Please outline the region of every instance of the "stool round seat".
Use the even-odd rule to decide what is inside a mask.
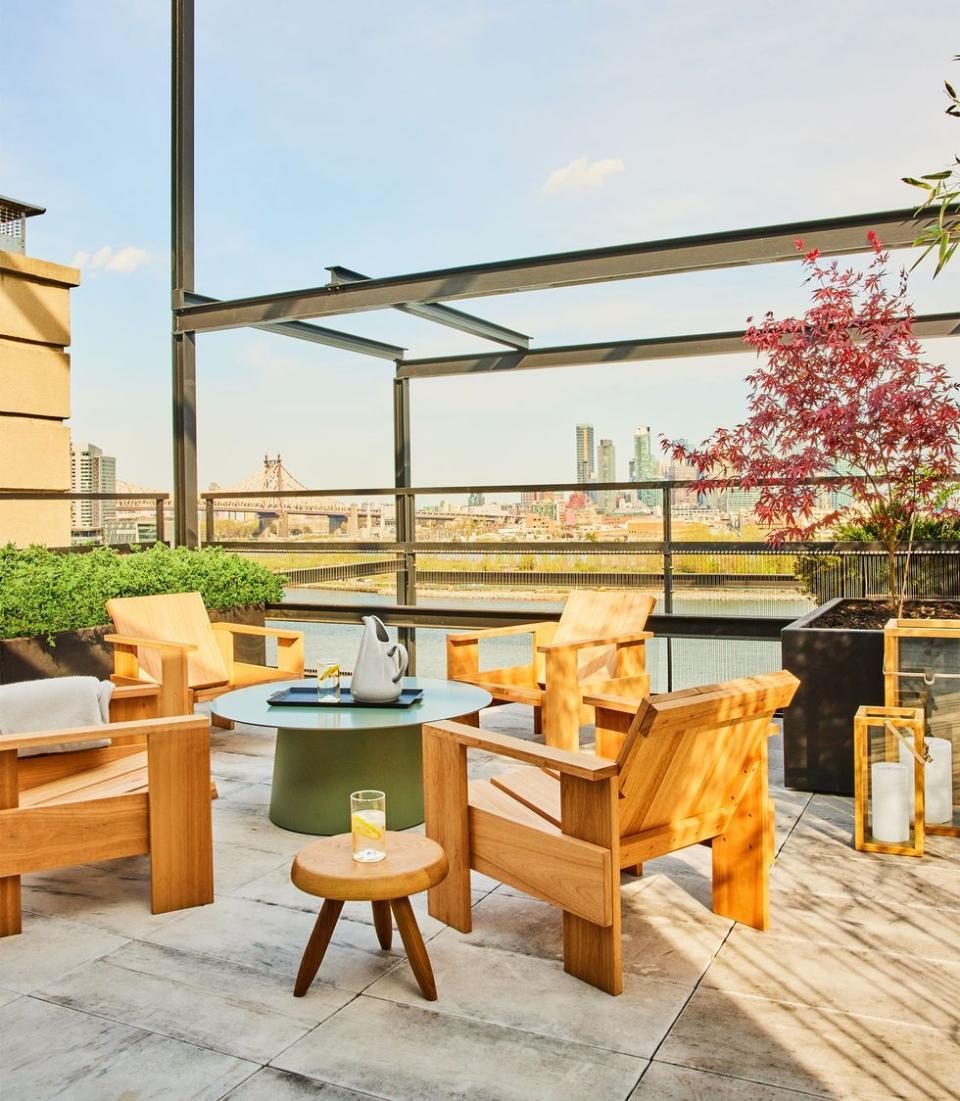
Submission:
[[[364,863],[353,860],[351,835],[347,834],[319,839],[306,847],[294,859],[290,878],[295,886],[306,893],[338,901],[386,901],[427,890],[442,881],[448,873],[448,859],[440,845],[422,835],[386,831],[386,857],[378,862]]]

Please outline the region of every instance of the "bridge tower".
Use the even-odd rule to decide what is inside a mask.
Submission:
[[[285,487],[285,471],[279,453],[274,459],[265,454],[262,483],[268,500],[272,495],[276,494],[271,504],[275,506],[277,521],[278,534],[280,538],[286,540],[289,536],[289,519],[287,499],[281,495]]]

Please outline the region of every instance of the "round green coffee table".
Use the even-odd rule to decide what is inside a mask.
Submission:
[[[304,834],[334,835],[350,831],[349,795],[364,788],[385,791],[388,829],[401,830],[423,822],[421,724],[473,714],[491,703],[492,698],[485,690],[471,685],[436,679],[404,677],[404,688],[423,688],[422,699],[408,708],[285,707],[270,706],[268,697],[292,684],[312,684],[309,680],[271,683],[235,690],[213,700],[212,713],[238,723],[278,728],[269,816],[277,826]]]

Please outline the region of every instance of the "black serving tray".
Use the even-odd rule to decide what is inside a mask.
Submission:
[[[272,706],[301,707],[313,707],[326,709],[347,708],[378,708],[401,709],[407,708],[422,698],[423,688],[404,689],[396,700],[385,702],[370,702],[355,700],[349,688],[341,688],[340,704],[319,704],[317,698],[317,689],[313,686],[295,685],[279,691],[268,697],[268,703]]]

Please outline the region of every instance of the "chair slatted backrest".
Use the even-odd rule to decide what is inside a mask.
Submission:
[[[643,702],[625,738],[619,754],[621,804],[620,808],[621,836],[631,835],[735,807],[742,796],[750,768],[759,763],[774,712],[790,702],[799,682],[791,673],[783,671],[658,696]]]
[[[568,596],[553,641],[557,643],[571,642],[583,639],[614,636],[644,630],[647,620],[655,605],[657,599],[649,594],[631,590],[572,590]],[[599,646],[581,650],[578,655],[578,678],[581,682],[594,678],[614,677],[616,669],[616,649],[612,646]]]
[[[226,683],[229,675],[200,593],[194,592],[110,599],[106,607],[119,634],[162,641],[193,644],[198,649],[188,654],[188,686],[194,689]],[[161,675],[160,656],[155,652],[143,648],[140,652],[141,669],[152,678],[159,681]]]

